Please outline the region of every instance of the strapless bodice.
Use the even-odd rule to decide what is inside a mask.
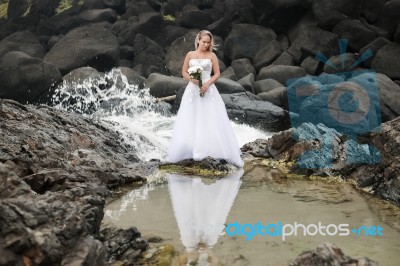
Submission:
[[[210,78],[211,73],[212,69],[212,61],[209,59],[190,59],[189,62],[189,67],[198,66],[202,67],[203,71],[202,72],[202,79],[206,79]]]

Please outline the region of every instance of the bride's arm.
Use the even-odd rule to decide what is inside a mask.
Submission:
[[[190,81],[193,83],[198,84],[198,81],[194,79],[190,76],[188,72],[189,66],[189,61],[191,56],[190,53],[192,52],[188,52],[184,60],[184,62],[182,68],[182,76],[185,80]]]
[[[217,57],[213,52],[212,56],[212,60],[211,58],[213,69],[213,76],[203,85],[207,86],[207,88],[218,80],[220,76],[220,73],[219,62]]]

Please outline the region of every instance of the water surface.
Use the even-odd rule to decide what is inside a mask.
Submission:
[[[340,247],[346,255],[368,257],[386,266],[397,265],[400,260],[400,234],[396,222],[400,214],[399,208],[392,206],[391,214],[384,217],[393,217],[386,222],[383,217],[371,210],[371,201],[364,197],[350,185],[345,183],[280,179],[260,178],[260,174],[264,169],[251,169],[242,176],[243,172],[237,172],[217,181],[194,176],[190,177],[173,174],[161,173],[150,182],[139,189],[128,192],[119,199],[112,202],[106,207],[103,226],[111,225],[121,228],[136,226],[144,236],[161,236],[165,243],[173,244],[179,252],[194,260],[199,258],[199,254],[210,261],[217,261],[223,265],[287,265],[304,250],[311,249],[324,242],[331,242]],[[338,224],[348,224],[350,229],[362,227],[379,226],[383,228],[383,236],[367,236],[363,233],[359,236],[352,233],[347,236],[309,236],[289,236],[284,240],[278,236],[257,236],[247,241],[244,236],[230,236],[219,233],[224,231],[223,226],[234,222],[254,224],[259,221],[264,225],[271,223],[293,224],[297,222],[305,225],[322,223],[322,225]],[[253,178],[256,172],[258,178]]]

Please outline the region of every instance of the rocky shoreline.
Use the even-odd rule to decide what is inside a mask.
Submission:
[[[30,105],[23,105],[10,100],[0,100],[0,127],[1,131],[0,154],[0,229],[0,265],[108,265],[112,262],[125,261],[125,265],[134,265],[149,245],[146,239],[142,238],[140,232],[134,227],[124,230],[112,228],[100,229],[106,199],[112,196],[116,189],[130,183],[139,185],[146,181],[146,177],[160,166],[160,162],[143,163],[138,161],[130,147],[125,144],[118,133],[103,125],[79,115],[62,111],[43,105],[37,107]],[[280,159],[293,160],[305,145],[301,143],[289,145],[290,130],[274,136],[266,143],[257,142],[243,146],[243,151],[250,155]],[[378,185],[375,191],[389,191],[386,198],[398,204],[398,191],[395,182],[382,172],[382,178],[372,185]],[[211,160],[202,162],[200,167],[218,172],[230,171],[230,167],[221,162]],[[383,140],[397,129],[399,119],[384,126],[383,134],[374,137],[376,145],[378,140]],[[302,260],[309,261],[309,255],[303,255],[292,265],[301,265]],[[189,161],[182,163],[182,167],[199,167]],[[387,150],[396,149],[396,141],[386,146]],[[390,167],[396,172],[395,165],[381,165],[381,169]],[[384,158],[383,162],[389,163],[391,158]],[[375,193],[384,199],[386,194]],[[350,259],[343,255],[340,260]],[[340,251],[330,248],[335,253]]]

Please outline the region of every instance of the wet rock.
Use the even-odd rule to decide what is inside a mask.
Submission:
[[[225,94],[221,94],[227,109],[228,115],[231,119],[248,124],[253,126],[260,127],[269,132],[275,132],[289,128],[289,117],[288,112],[277,106],[271,103],[263,101],[257,96],[248,92],[239,92],[241,93]]]
[[[342,250],[335,245],[330,243],[323,243],[315,248],[314,250],[309,251],[305,251],[297,257],[294,261],[290,263],[290,266],[309,266],[332,265],[345,265],[368,266],[377,266],[378,263],[369,259],[365,257],[361,258],[355,258],[345,255]]]
[[[130,227],[132,228],[124,229],[106,228],[101,231],[101,237],[107,250],[106,261],[116,261],[120,260],[135,261],[140,257],[141,252],[147,249],[148,245],[147,241],[142,238],[140,232],[134,227]]]
[[[78,115],[57,110],[47,106],[34,107],[21,105],[13,101],[0,100],[0,119],[7,122],[1,123],[0,162],[12,165],[15,172],[21,176],[26,176],[39,173],[44,173],[49,169],[56,169],[78,174],[89,179],[97,178],[106,184],[114,185],[116,179],[118,184],[124,184],[126,179],[133,179],[129,176],[123,177],[129,170],[133,163],[138,162],[135,152],[129,145],[124,144],[117,132],[112,131],[105,126]],[[53,181],[46,181],[46,176],[41,175],[35,177],[42,186],[52,186]]]
[[[218,79],[215,84],[218,90],[221,94],[227,94],[236,93],[245,92],[245,89],[237,82],[226,78],[222,78],[222,77]]]
[[[99,184],[86,182],[86,180],[70,174],[64,175],[64,189],[50,191],[45,194],[37,194],[18,176],[7,166],[0,162],[0,177],[4,185],[0,191],[0,249],[7,251],[2,254],[3,260],[13,262],[17,265],[26,265],[27,261],[31,265],[56,265],[64,263],[80,263],[90,265],[104,265],[105,249],[101,242],[95,239],[91,234],[97,234],[103,215],[104,199],[104,191]]]
[[[176,253],[175,249],[172,245],[168,244],[164,244],[164,245],[149,248],[146,252],[143,253],[141,258],[139,260],[138,265],[146,265],[163,266],[174,265],[173,263],[173,259]]]
[[[277,160],[296,161],[290,172],[308,175],[319,173],[324,169],[328,169],[333,174],[337,174],[345,178],[353,178],[360,187],[379,197],[400,205],[400,184],[398,176],[400,171],[400,144],[398,136],[400,129],[400,118],[396,119],[382,124],[382,128],[375,132],[362,134],[357,141],[345,137],[333,129],[327,128],[321,124],[315,125],[308,123],[274,135],[268,140],[257,140],[242,147],[242,151],[257,157],[272,158]]]
[[[111,194],[110,189],[117,188],[124,184],[145,182],[145,176],[159,165],[148,163],[144,165],[139,163],[131,148],[123,143],[120,136],[103,125],[77,115],[57,110],[47,106],[38,106],[22,105],[10,100],[0,100],[0,126],[1,130],[0,153],[0,240],[1,263],[16,265],[67,265],[106,265],[106,258],[119,254],[134,264],[140,254],[147,246],[147,242],[140,238],[140,234],[136,229],[116,230],[116,234],[100,234],[100,225],[104,215],[103,210],[106,198]],[[125,244],[112,245],[116,242]]]
[[[221,175],[225,175],[238,169],[237,167],[229,164],[223,159],[215,159],[210,157],[206,157],[206,158],[200,161],[196,161],[192,159],[187,159],[173,164],[169,163],[161,164],[160,167],[161,170],[167,170],[168,172],[172,172],[191,175],[209,176],[213,177]]]
[[[183,87],[187,85],[187,81],[182,78],[164,75],[156,73],[152,73],[148,78],[146,81],[146,85],[150,88],[150,93],[155,97],[164,97],[168,96],[175,95],[178,90]]]

